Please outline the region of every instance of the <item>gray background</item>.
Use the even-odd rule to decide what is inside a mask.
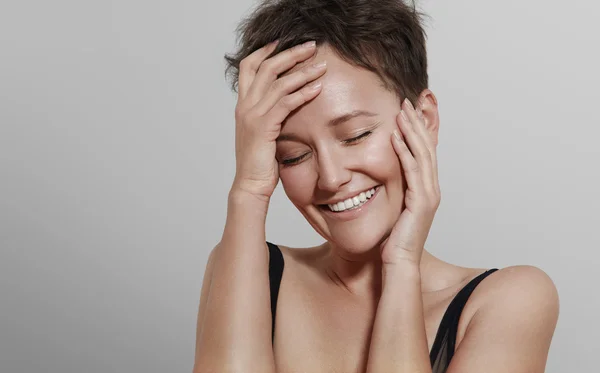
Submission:
[[[225,219],[226,196],[234,173],[233,135],[235,99],[223,77],[223,54],[233,50],[235,25],[253,1],[77,1],[4,1],[0,8],[0,372],[188,372],[192,369],[197,308],[202,277],[208,253],[220,237]],[[547,372],[590,371],[597,369],[600,304],[598,298],[598,169],[598,90],[600,86],[598,3],[586,0],[554,1],[422,0],[421,7],[433,18],[428,22],[431,87],[439,99],[441,122],[439,156],[442,201],[427,247],[443,259],[465,266],[500,267],[525,263],[543,268],[554,280],[561,296],[561,314],[550,353]],[[278,188],[272,201],[267,230],[270,241],[296,246],[316,244],[321,241]]]

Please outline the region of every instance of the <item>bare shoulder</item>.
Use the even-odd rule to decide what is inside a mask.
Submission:
[[[465,309],[466,313],[458,340],[457,346],[464,337],[468,337],[468,330],[473,336],[482,335],[480,336],[494,334],[493,329],[502,329],[504,334],[509,330],[542,334],[551,338],[557,323],[559,308],[559,300],[557,288],[547,273],[538,267],[527,265],[517,265],[500,269],[491,274],[477,286],[473,292]]]
[[[515,310],[524,311],[535,311],[553,312],[557,311],[559,299],[557,289],[553,281],[546,272],[537,267],[529,265],[517,265],[500,269],[481,282],[474,291],[472,296],[477,300],[481,307],[501,309],[505,311]]]
[[[447,373],[486,371],[486,361],[503,361],[502,371],[521,372],[543,372],[548,352],[558,319],[559,309],[559,300],[557,288],[546,272],[534,266],[519,265],[504,268],[492,273],[475,288],[465,309],[469,311],[465,317],[461,335],[457,336],[456,353]]]

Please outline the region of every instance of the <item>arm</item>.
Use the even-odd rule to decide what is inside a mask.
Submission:
[[[437,116],[430,113],[436,112],[436,101],[430,91],[426,90],[421,94],[417,111],[408,99],[403,100],[401,113],[397,118],[399,128],[393,132],[392,143],[401,164],[407,184],[405,195],[404,207],[388,238],[382,243],[381,252],[383,267],[383,287],[374,324],[367,366],[367,373],[428,373],[432,371],[430,364],[424,322],[420,273],[421,254],[429,232],[433,218],[440,202],[440,191],[437,173],[436,139],[437,135]],[[453,358],[453,365],[449,373],[457,373],[489,371],[488,362],[466,346],[457,362]],[[495,323],[502,314],[493,315],[486,311],[486,328]],[[474,337],[478,343],[485,340],[480,326],[479,337]],[[466,365],[481,362],[484,366],[473,369]],[[487,354],[493,354],[493,346],[488,345]],[[515,358],[509,354],[505,354],[506,358]]]
[[[423,114],[426,109],[428,113],[435,104],[432,94],[425,90],[420,100],[418,112],[408,99],[404,99],[398,121],[398,129],[393,132],[392,143],[401,165],[407,182],[404,207],[388,238],[381,244],[382,270],[382,292],[375,319],[367,365],[367,373],[430,373],[431,369],[424,322],[420,267],[422,252],[441,197],[437,177],[437,165],[434,136],[437,126],[435,118]]]
[[[431,373],[431,369],[424,322],[420,274],[419,266],[410,263],[384,266],[382,295],[379,302],[374,324],[367,367],[367,373]]]
[[[315,54],[317,44],[312,41],[285,50],[270,57],[276,50],[278,42],[271,43],[251,53],[239,63],[238,101],[235,109],[236,125],[236,174],[233,188],[229,194],[227,220],[221,241],[211,254],[201,295],[198,319],[194,372],[250,372],[275,373],[275,365],[271,336],[271,301],[269,287],[269,252],[265,240],[265,223],[269,201],[279,179],[279,164],[276,158],[277,140],[281,131],[281,125],[290,113],[318,95],[321,88],[320,82],[313,82],[325,73],[326,65],[315,66],[309,65],[287,75],[280,77],[284,73]]]
[[[408,98],[403,101],[401,114],[398,118],[399,131],[394,132],[392,143],[402,165],[407,182],[405,207],[387,239],[382,244],[383,286],[374,325],[367,366],[367,373],[426,373],[431,372],[425,333],[419,269],[422,251],[436,211],[440,201],[440,193],[437,172],[436,142],[437,126],[435,116],[427,114],[436,102],[426,89],[421,95],[419,107],[416,112]],[[475,313],[446,373],[506,372],[517,373],[543,373],[550,344],[558,316],[558,296],[552,281],[541,271],[533,267],[523,266],[500,271],[494,275],[495,281],[486,280],[486,285],[478,288],[491,299]]]
[[[308,42],[268,57],[276,51],[278,43],[274,42],[253,52],[239,63],[238,102],[236,106],[236,175],[233,188],[229,195],[227,219],[222,239],[211,254],[202,290],[198,318],[196,352],[194,372],[211,372],[226,373],[248,372],[275,373],[275,366],[271,336],[272,330],[270,306],[269,275],[269,253],[265,240],[265,223],[269,200],[278,182],[278,162],[276,158],[277,141],[282,123],[290,113],[319,94],[321,83],[313,81],[325,73],[325,65],[314,66],[310,65],[282,77],[283,73],[315,54],[316,42]]]
[[[479,291],[490,294],[487,301],[476,311],[467,328],[465,335],[459,344],[446,373],[473,373],[477,372],[498,373],[543,373],[552,339],[559,315],[559,300],[557,290],[551,279],[540,269],[530,266],[513,266],[499,271],[478,286],[475,292]]]
[[[245,372],[250,367],[261,372],[275,372],[271,340],[270,297],[269,290],[268,267],[269,256],[265,241],[265,222],[267,210],[267,202],[241,192],[231,191],[229,198],[227,220],[222,240],[212,252],[210,256],[206,274],[202,292],[198,321],[195,364],[193,372]]]
[[[528,266],[516,266],[502,270],[478,286],[477,292],[490,294],[487,301],[478,309],[469,323],[465,335],[459,344],[446,373],[544,373],[549,349],[559,315],[559,300],[557,290],[551,279],[539,268]],[[416,278],[417,269],[397,268],[384,275],[384,286],[375,321],[367,372],[383,372],[412,373],[431,372],[423,318],[421,293]]]

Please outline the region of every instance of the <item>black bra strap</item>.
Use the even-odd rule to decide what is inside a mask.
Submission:
[[[276,309],[278,296],[284,265],[284,260],[281,251],[277,245],[267,242],[270,254],[269,259],[269,271],[270,293],[271,302],[272,324],[272,341],[274,337]]]
[[[434,363],[434,359],[438,356],[444,340],[444,336],[448,335],[447,339],[449,356],[448,357],[448,362],[454,353],[459,320],[462,312],[468,299],[478,284],[489,275],[498,270],[497,268],[493,268],[479,275],[473,279],[465,286],[464,286],[454,298],[448,307],[440,323],[430,356],[432,366]]]

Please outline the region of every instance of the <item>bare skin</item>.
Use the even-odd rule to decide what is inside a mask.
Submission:
[[[371,72],[350,65],[324,45],[317,51],[314,44],[296,47],[270,58],[266,57],[276,48],[272,44],[250,55],[240,68],[240,90],[236,115],[236,176],[230,193],[226,227],[221,241],[210,254],[203,282],[198,317],[195,372],[310,372],[431,373],[428,357],[443,313],[459,290],[487,268],[466,268],[447,263],[431,255],[424,246],[439,200],[435,151],[438,141],[439,120],[436,97],[427,88],[419,95],[417,111],[407,99],[400,103],[396,94],[384,88],[379,78]],[[503,372],[524,373],[543,372],[558,313],[558,298],[554,284],[542,270],[529,266],[514,266],[501,269],[482,282],[471,295],[460,317],[455,354],[446,373]],[[274,342],[272,346],[265,223],[269,200],[279,179],[288,197],[326,242],[319,247],[293,249],[280,245],[286,262],[278,300]],[[376,187],[377,195],[361,208],[339,213],[327,206]]]
[[[291,248],[280,245],[285,263],[277,306],[274,346],[274,354],[278,372],[364,372],[366,363],[373,324],[379,298],[380,286],[375,285],[371,294],[354,294],[330,269],[330,252],[326,244],[311,248]],[[481,273],[485,272],[486,268],[465,268],[447,263],[424,251],[422,261],[423,273],[430,276],[423,284],[423,296],[427,341],[430,352],[442,316],[453,298],[464,285]],[[463,337],[470,319],[487,294],[483,291],[474,291],[461,316],[457,338],[457,347]]]

